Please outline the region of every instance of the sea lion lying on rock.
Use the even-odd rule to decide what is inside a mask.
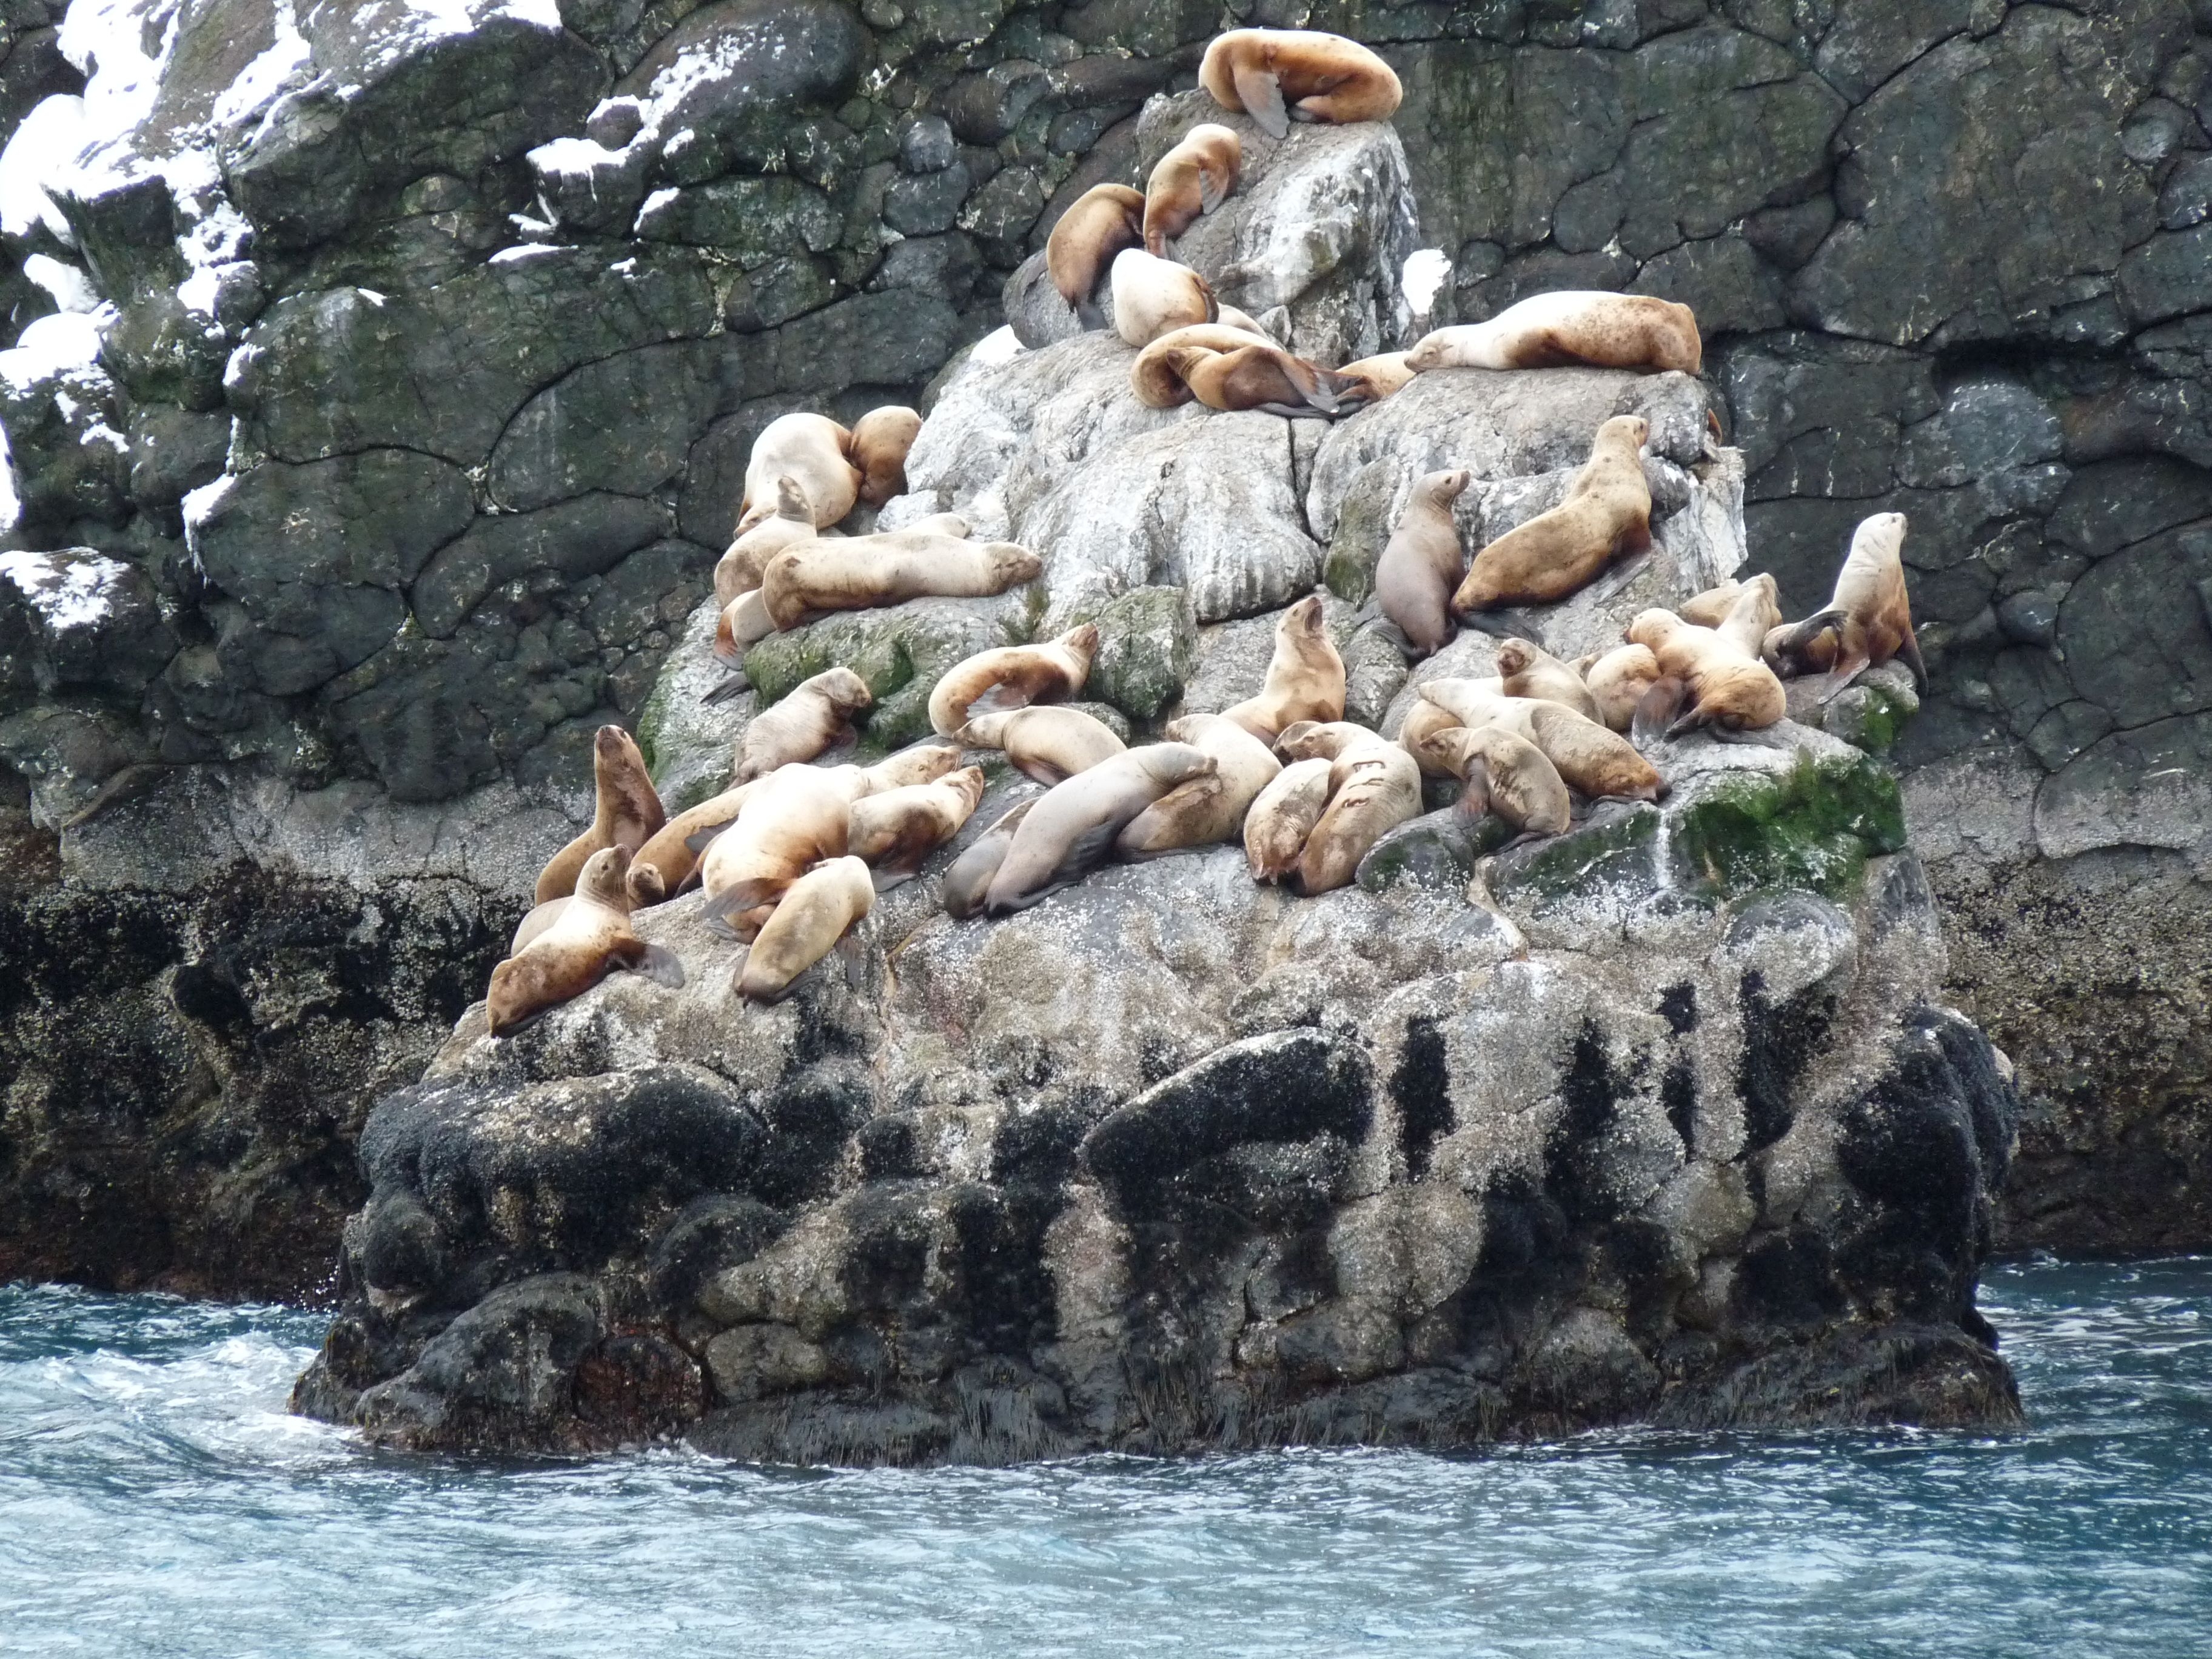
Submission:
[[[1256,882],[1279,882],[1297,867],[1310,835],[1328,806],[1334,760],[1318,756],[1285,765],[1254,801],[1246,816],[1243,836],[1249,866]]]
[[[1212,757],[1189,744],[1164,743],[1129,750],[1055,786],[1032,805],[1017,824],[989,884],[983,907],[989,915],[1004,915],[1028,908],[1059,889],[1073,884],[1106,858],[1122,830],[1156,800],[1180,785],[1211,774],[1218,764]]]
[[[1531,519],[1489,544],[1476,556],[1453,600],[1453,612],[1473,625],[1484,626],[1482,613],[1508,605],[1555,603],[1573,594],[1620,555],[1649,549],[1650,499],[1639,455],[1650,429],[1644,417],[1630,416],[1609,418],[1597,430],[1589,462],[1578,471],[1559,505]]]
[[[869,410],[851,428],[848,457],[861,475],[857,500],[863,505],[876,508],[906,491],[904,461],[923,423],[920,412],[907,406],[888,405]]]
[[[872,707],[872,696],[856,672],[839,665],[804,681],[775,705],[754,716],[739,740],[732,783],[739,785],[765,775],[788,763],[811,761],[836,743],[847,732],[854,715]]]
[[[801,412],[779,416],[761,431],[750,453],[738,530],[739,536],[778,509],[778,480],[787,477],[799,483],[812,509],[817,527],[833,526],[850,513],[857,499],[862,475],[848,458],[851,433],[825,416]]]
[[[1193,401],[1194,392],[1170,361],[1182,349],[1196,347],[1216,352],[1235,351],[1253,345],[1273,346],[1276,342],[1256,329],[1221,321],[1177,329],[1160,337],[1141,350],[1131,368],[1131,386],[1141,404],[1156,409],[1171,409]]]
[[[1575,365],[1699,374],[1703,350],[1694,314],[1688,307],[1656,298],[1598,291],[1563,291],[1530,296],[1483,323],[1433,330],[1410,349],[1407,364],[1418,374],[1453,367],[1503,370],[1542,368]]]
[[[1262,131],[1279,140],[1285,137],[1291,119],[1333,124],[1387,120],[1401,102],[1402,89],[1397,76],[1380,57],[1362,45],[1336,34],[1299,29],[1240,28],[1224,33],[1210,43],[1200,65],[1200,83],[1224,108],[1247,112]]]
[[[514,951],[493,969],[486,1000],[489,1028],[493,1037],[506,1036],[545,1010],[577,997],[616,969],[649,969],[666,982],[682,984],[682,969],[672,955],[649,948],[631,929],[625,881],[630,859],[627,849],[614,845],[594,851],[583,863],[570,896],[526,938],[520,929]]]
[[[1148,179],[1143,216],[1143,240],[1146,252],[1164,257],[1169,240],[1181,237],[1201,215],[1217,210],[1237,184],[1242,161],[1242,145],[1234,131],[1214,123],[1203,123],[1191,128],[1155,166]]]
[[[872,910],[876,890],[867,866],[857,857],[841,856],[826,860],[791,884],[752,942],[735,977],[736,990],[747,1000],[771,1003],[781,1000],[797,978],[847,939],[851,929]]]
[[[921,597],[989,597],[1037,576],[1042,562],[1030,550],[1009,542],[980,543],[927,531],[905,530],[862,536],[817,539],[787,549],[768,562],[759,587],[765,611],[781,630],[828,612],[884,607]]]
[[[1255,798],[1283,768],[1268,745],[1236,722],[1218,715],[1198,714],[1181,717],[1167,725],[1164,734],[1170,741],[1191,744],[1216,760],[1214,772],[1182,785],[1148,806],[1120,833],[1114,846],[1117,856],[1131,860],[1149,859],[1182,849],[1235,840]]]
[[[1690,624],[1671,612],[1655,609],[1638,613],[1626,630],[1629,641],[1650,647],[1664,678],[1680,682],[1688,708],[1666,726],[1669,738],[1703,725],[1723,737],[1772,726],[1785,716],[1786,695],[1773,672],[1715,630]]]
[[[1116,255],[1111,270],[1115,330],[1127,344],[1140,349],[1174,330],[1215,322],[1218,316],[1218,301],[1211,285],[1198,273],[1177,263],[1146,252],[1140,248],[1130,248]]]
[[[1161,360],[1204,406],[1224,411],[1255,410],[1291,418],[1338,418],[1363,408],[1371,394],[1366,382],[1334,374],[1274,345],[1255,343],[1225,352],[1190,346],[1170,351]]]
[[[1072,698],[1085,684],[1100,637],[1096,624],[1084,623],[1049,642],[993,648],[963,659],[946,672],[932,691],[928,706],[933,728],[943,736],[955,736],[969,720],[984,714]]]
[[[1092,299],[1098,282],[1121,251],[1143,246],[1146,196],[1119,184],[1099,184],[1083,193],[1057,220],[1045,244],[1047,269],[1054,286],[1087,330],[1104,328],[1106,318]]]
[[[1048,705],[992,713],[971,718],[956,735],[965,747],[1003,750],[1012,765],[1024,775],[1049,787],[1125,750],[1127,744],[1109,728],[1092,716],[1077,709]]]
[[[930,853],[956,836],[975,811],[986,787],[982,769],[969,767],[951,772],[938,781],[869,793],[853,804],[848,826],[848,850],[872,866],[879,891],[913,876]]]

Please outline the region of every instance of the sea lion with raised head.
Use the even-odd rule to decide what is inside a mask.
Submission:
[[[1316,757],[1285,765],[1253,802],[1245,817],[1243,838],[1249,866],[1256,882],[1279,883],[1297,866],[1309,836],[1328,805],[1334,761],[1325,757]]]
[[[966,920],[981,912],[988,890],[1024,817],[1036,800],[1024,800],[1003,814],[955,859],[940,882],[940,899],[947,913],[956,920]]]
[[[1486,322],[1433,330],[1409,349],[1407,365],[1417,374],[1452,367],[1509,370],[1583,365],[1653,371],[1677,370],[1694,375],[1701,371],[1702,344],[1694,314],[1687,306],[1647,296],[1596,291],[1563,291],[1530,296]]]
[[[1262,131],[1279,140],[1287,136],[1290,120],[1337,124],[1387,120],[1400,106],[1403,92],[1397,76],[1380,57],[1360,44],[1334,33],[1299,29],[1238,28],[1224,33],[1210,43],[1200,64],[1200,84],[1224,108],[1249,114]]]
[[[1168,240],[1181,237],[1201,215],[1217,210],[1234,189],[1241,172],[1242,144],[1234,131],[1214,123],[1203,123],[1191,128],[1155,166],[1148,179],[1143,220],[1143,240],[1146,252],[1164,257]]]
[[[1562,706],[1595,721],[1598,717],[1596,702],[1583,681],[1569,665],[1523,639],[1511,638],[1502,641],[1494,653],[1503,692],[1506,696],[1543,699]]]
[[[1096,624],[1085,623],[1046,643],[998,647],[964,659],[946,672],[932,691],[928,706],[933,729],[945,736],[956,736],[970,720],[988,714],[1073,698],[1085,685],[1100,640]]]
[[[1626,629],[1629,641],[1650,647],[1663,676],[1681,682],[1688,707],[1666,727],[1670,738],[1702,725],[1722,736],[1771,726],[1786,714],[1786,695],[1774,672],[1712,629],[1686,623],[1673,612],[1655,609],[1638,613]]]
[[[830,952],[872,908],[876,890],[866,864],[854,856],[830,858],[793,882],[754,939],[735,977],[735,989],[745,999],[769,1004],[782,1000],[796,978]]]
[[[787,549],[767,562],[761,585],[762,603],[779,629],[792,629],[811,617],[834,611],[879,608],[923,597],[988,598],[1036,577],[1043,565],[1035,552],[1012,542],[976,542],[925,531],[904,530],[861,536],[817,539]]]
[[[1255,343],[1225,352],[1189,347],[1165,354],[1162,360],[1204,406],[1224,411],[1256,410],[1290,418],[1339,418],[1364,407],[1370,395],[1366,383],[1325,370],[1277,346]]]
[[[1106,318],[1092,299],[1098,283],[1121,251],[1143,246],[1146,198],[1129,186],[1108,183],[1092,186],[1071,204],[1054,226],[1046,241],[1046,264],[1052,283],[1086,329],[1103,329]]]
[[[681,969],[665,952],[654,952],[632,931],[625,883],[630,854],[618,845],[597,849],[581,866],[570,896],[533,935],[523,940],[493,969],[486,1000],[489,1032],[495,1037],[506,1036],[539,1013],[582,994],[615,969],[655,966],[681,983]]]
[[[1332,762],[1328,803],[1300,854],[1297,866],[1299,891],[1311,896],[1346,885],[1354,878],[1359,861],[1386,832],[1421,812],[1422,790],[1419,769],[1407,750],[1370,732],[1365,742],[1346,742]]]
[[[981,768],[968,766],[934,781],[870,793],[854,804],[849,823],[848,850],[874,868],[879,890],[911,877],[931,852],[956,836],[976,809],[986,784]]]
[[[1685,621],[1717,631],[1747,654],[1759,656],[1768,634],[1782,622],[1776,579],[1769,573],[1763,573],[1747,579],[1729,580],[1680,603],[1674,609]]]
[[[1763,659],[1778,672],[1795,678],[1819,672],[1830,677],[1822,702],[1842,690],[1864,669],[1899,657],[1906,663],[1921,693],[1929,689],[1926,669],[1912,628],[1900,548],[1908,526],[1904,514],[1887,513],[1870,516],[1857,526],[1827,606],[1800,623],[1771,630],[1760,645]]]
[[[1127,343],[1139,349],[1174,330],[1216,322],[1219,303],[1210,283],[1190,268],[1132,247],[1115,255],[1111,274],[1115,331]]]
[[[1463,810],[1492,811],[1526,838],[1564,834],[1571,823],[1571,804],[1567,787],[1553,764],[1536,745],[1498,725],[1459,729],[1439,738],[1455,773],[1467,783]]]
[[[1214,758],[1190,744],[1163,743],[1132,749],[1055,786],[1034,803],[1018,823],[988,889],[984,908],[992,916],[1010,914],[1030,907],[1051,893],[1076,882],[1107,857],[1121,831],[1154,801],[1177,787],[1214,770]]]
[[[1277,343],[1256,329],[1218,321],[1171,331],[1143,349],[1131,368],[1131,386],[1139,402],[1151,409],[1171,409],[1194,400],[1194,392],[1170,361],[1177,352],[1194,347],[1218,352],[1235,351],[1255,344],[1273,346]]]
[[[1453,613],[1480,627],[1481,614],[1510,605],[1557,603],[1579,590],[1620,556],[1649,549],[1650,497],[1639,456],[1650,428],[1643,416],[1610,417],[1597,430],[1589,459],[1574,478],[1560,504],[1508,532],[1478,552],[1452,601]]]
[[[1585,687],[1595,706],[1600,719],[1610,729],[1617,732],[1629,732],[1637,707],[1654,682],[1661,678],[1657,661],[1647,647],[1627,643],[1591,659],[1583,674]]]
[[[1113,731],[1094,717],[1076,708],[1043,705],[984,714],[970,719],[956,735],[965,747],[1002,750],[1016,769],[1048,787],[1125,750],[1127,745]]]
[[[534,902],[540,903],[573,893],[580,870],[592,854],[608,847],[620,847],[627,858],[664,825],[665,815],[639,749],[629,732],[610,724],[598,729],[593,744],[594,816],[591,825],[556,852],[543,868],[535,884]]]
[[[860,504],[877,508],[906,490],[905,459],[923,423],[921,414],[908,406],[886,405],[869,410],[851,428],[848,459],[862,474],[857,494]]]
[[[851,433],[827,416],[803,412],[783,415],[770,422],[753,443],[744,476],[744,488],[737,531],[739,535],[778,510],[778,479],[790,477],[801,486],[818,528],[834,525],[853,510],[862,476],[848,457]]]
[[[752,717],[738,743],[732,784],[746,783],[790,763],[811,761],[836,743],[848,730],[854,716],[872,706],[872,696],[859,676],[850,669],[838,665],[803,682],[781,700]]]
[[[1135,861],[1183,849],[1237,840],[1253,801],[1283,768],[1268,745],[1234,721],[1218,715],[1194,713],[1170,722],[1164,731],[1168,740],[1190,744],[1216,759],[1214,772],[1180,786],[1145,809],[1116,836],[1115,855]]]
[[[773,514],[761,519],[735,538],[717,563],[714,574],[714,592],[718,605],[726,608],[741,595],[759,587],[761,574],[769,560],[786,548],[817,538],[812,507],[801,483],[795,478],[785,477],[775,480]]]
[[[1344,714],[1346,671],[1329,633],[1320,596],[1310,595],[1289,606],[1278,623],[1273,653],[1261,692],[1220,712],[1265,742],[1273,743],[1285,728],[1301,720],[1339,721]]]
[[[1375,571],[1375,596],[1381,610],[1419,658],[1432,654],[1451,641],[1456,631],[1449,617],[1449,602],[1463,575],[1465,560],[1451,507],[1473,480],[1470,470],[1455,469],[1428,473],[1413,483]]]

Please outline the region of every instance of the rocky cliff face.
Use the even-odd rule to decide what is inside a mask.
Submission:
[[[23,983],[4,1041],[21,1056],[0,1135],[0,1271],[294,1293],[321,1275],[279,1264],[358,1196],[349,1126],[439,1041],[520,904],[526,868],[576,813],[592,726],[691,718],[648,701],[727,528],[750,438],[775,413],[907,398],[1000,318],[999,289],[1076,191],[1147,159],[1144,99],[1188,82],[1216,14],[1185,7],[750,0],[503,0],[293,8],[251,0],[15,0],[0,8],[0,404],[15,506],[0,597],[0,754],[17,777],[18,879],[5,911]],[[1936,893],[1957,925],[1948,987],[2019,1060],[2033,1102],[2006,1226],[2014,1240],[2119,1248],[2202,1243],[2207,1157],[2203,805],[2194,791],[2212,651],[2201,594],[2212,499],[2202,419],[2206,27],[2184,5],[1780,8],[1688,5],[1322,8],[1297,20],[1375,41],[1401,70],[1420,243],[1450,254],[1452,276],[1421,320],[1479,315],[1534,286],[1630,287],[1690,301],[1706,324],[1713,403],[1745,456],[1750,553],[1808,607],[1858,515],[1902,507],[1937,693],[1896,750]],[[1382,285],[1376,327],[1397,327],[1395,270],[1347,244],[1334,255]],[[1358,551],[1307,526],[1331,585],[1357,599]],[[327,970],[321,939],[344,939],[356,967]]]

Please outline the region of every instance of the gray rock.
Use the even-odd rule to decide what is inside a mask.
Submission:
[[[96,693],[134,702],[175,653],[178,641],[159,611],[153,586],[142,571],[84,547],[46,553],[0,552],[0,683],[15,694]]]

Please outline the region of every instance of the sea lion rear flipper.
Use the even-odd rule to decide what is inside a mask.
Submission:
[[[1255,65],[1240,64],[1233,70],[1233,85],[1240,104],[1263,131],[1279,140],[1287,137],[1289,119],[1279,81],[1273,72]]]
[[[1001,682],[988,688],[968,706],[965,717],[970,721],[981,715],[999,712],[1010,712],[1030,706],[1030,701],[1026,693],[1006,683]]]
[[[702,854],[708,845],[737,820],[733,817],[722,823],[703,827],[686,837],[684,845],[695,857]]]
[[[1287,419],[1314,418],[1330,419],[1335,417],[1335,411],[1319,406],[1302,404],[1296,405],[1280,403],[1266,403],[1252,406],[1258,412],[1264,412]]]
[[[1045,891],[1074,884],[1108,859],[1121,830],[1127,827],[1128,818],[1118,822],[1110,818],[1088,828],[1073,838],[1053,872]]]
[[[1652,683],[1639,700],[1632,715],[1630,735],[1632,744],[1641,751],[1668,736],[1668,728],[1680,711],[1686,689],[1681,680],[1665,677]]]
[[[1049,788],[1064,781],[1072,775],[1044,760],[1034,757],[1025,762],[1015,762],[1016,767],[1022,774]]]
[[[879,895],[890,890],[915,878],[916,871],[907,868],[879,868],[872,872],[872,883],[874,891]]]
[[[1816,700],[1824,705],[1848,687],[1869,665],[1869,659],[1863,652],[1840,659],[1828,673],[1821,678]]]
[[[841,958],[848,987],[856,994],[866,990],[868,962],[866,948],[855,929],[849,928],[833,945],[832,949]]]
[[[1601,604],[1609,601],[1623,591],[1649,568],[1651,554],[1648,538],[1644,549],[1617,564],[1586,590],[1594,600]]]
[[[1794,666],[1802,661],[1805,654],[1822,633],[1832,630],[1838,634],[1839,646],[1846,612],[1831,608],[1809,617],[1789,630],[1779,644],[1778,653],[1786,665]]]
[[[702,696],[701,701],[703,705],[717,704],[751,689],[749,678],[741,668],[727,676]],[[720,659],[727,663],[731,659]],[[735,660],[743,661],[741,656]]]
[[[1708,727],[1710,735],[1718,741],[1735,744],[1762,747],[1787,751],[1795,746],[1785,738],[1767,728],[1744,730],[1727,726],[1716,723]]]
[[[1426,653],[1415,645],[1395,620],[1384,617],[1371,621],[1367,625],[1374,633],[1389,641],[1408,664],[1420,660]]]
[[[1460,614],[1460,620],[1466,626],[1500,639],[1520,638],[1545,649],[1542,635],[1534,624],[1516,611],[1497,610],[1471,611]]]
[[[1078,319],[1086,331],[1105,330],[1108,325],[1103,309],[1091,300],[1086,299],[1073,307]]]
[[[1916,637],[1908,624],[1896,655],[1905,661],[1914,678],[1916,689],[1921,696],[1925,696],[1929,688],[1928,672]]]
[[[695,863],[694,867],[678,884],[674,893],[669,896],[672,898],[682,896],[697,889],[702,884],[702,871]]]
[[[658,984],[672,989],[681,989],[685,982],[684,971],[680,959],[673,951],[657,945],[647,945],[638,960],[628,964],[632,970]]]

